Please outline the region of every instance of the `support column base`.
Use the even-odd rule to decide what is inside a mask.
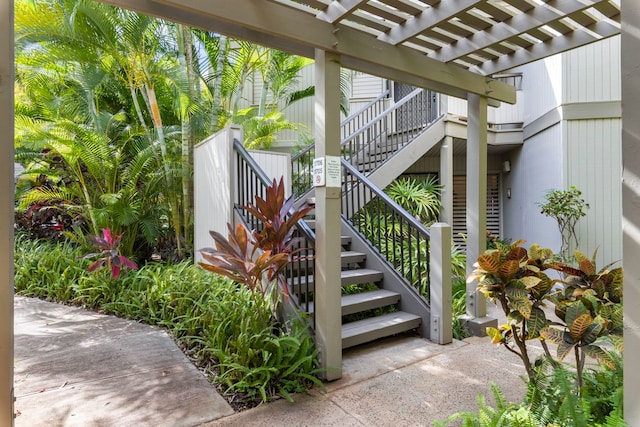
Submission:
[[[489,316],[479,317],[463,316],[460,318],[463,324],[472,335],[482,337],[487,336],[486,329],[488,327],[492,327],[497,328],[498,324],[497,319]]]

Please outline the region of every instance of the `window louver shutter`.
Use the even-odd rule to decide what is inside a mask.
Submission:
[[[466,176],[458,175],[453,177],[453,240],[459,246],[466,247],[465,238],[467,234],[466,221]],[[495,174],[487,176],[487,213],[486,224],[487,230],[494,236],[500,236],[500,206],[499,175]]]

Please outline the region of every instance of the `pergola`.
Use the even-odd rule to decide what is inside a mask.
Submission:
[[[102,0],[108,3],[315,59],[316,97],[316,157],[339,156],[339,70],[344,67],[468,100],[467,184],[468,260],[474,261],[485,246],[485,205],[487,141],[487,106],[515,102],[515,88],[492,78],[494,74],[571,49],[622,33],[623,158],[625,162],[622,185],[626,307],[625,318],[626,367],[625,372],[626,414],[631,426],[640,416],[640,408],[630,400],[640,385],[640,369],[635,369],[640,351],[640,313],[629,310],[640,302],[640,266],[636,261],[640,255],[640,120],[634,120],[633,111],[640,111],[640,1],[626,0],[621,6],[619,0],[220,0]],[[12,409],[13,220],[13,65],[13,0],[1,0],[0,24],[3,42],[0,47],[0,127],[4,133],[0,150],[0,169],[5,174],[0,180],[0,204],[6,211],[0,227],[0,392],[0,424],[8,424]],[[340,188],[319,186],[316,191],[317,239],[316,328],[323,366],[341,366],[340,316],[330,316],[339,306],[339,290],[327,285],[339,279],[340,215]],[[468,291],[468,313],[479,325],[486,321],[484,301],[471,284]]]

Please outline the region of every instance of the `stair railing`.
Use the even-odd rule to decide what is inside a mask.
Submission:
[[[413,289],[429,301],[429,248],[430,234],[427,228],[370,181],[347,160],[343,159],[342,163],[343,195],[342,216],[378,250],[382,257],[386,259]]]
[[[386,110],[388,101],[389,90],[385,90],[382,94],[359,109],[341,122],[341,140],[346,140],[358,130],[377,117]]]
[[[348,140],[353,134],[380,115],[386,110],[387,98],[390,90],[386,90],[379,96],[346,118],[341,123],[341,141]],[[313,187],[311,166],[315,157],[315,144],[311,144],[296,154],[291,158],[293,182],[293,192],[297,197],[305,193]]]
[[[291,258],[286,268],[281,286],[285,293],[299,309],[309,313],[310,296],[313,289],[313,282],[312,277],[314,265],[315,234],[304,221],[299,221],[296,225],[296,233],[300,240],[297,246],[298,250]],[[236,138],[233,143],[236,162],[236,196],[234,209],[237,217],[251,230],[260,231],[263,226],[261,221],[241,207],[250,204],[255,204],[255,195],[265,199],[267,188],[272,182],[243,146]]]
[[[346,129],[349,125],[349,131],[341,130],[341,149],[342,157],[346,159],[360,170],[368,175],[383,164],[387,159],[422,133],[426,131],[430,125],[439,118],[439,102],[433,102],[433,97],[439,96],[433,92],[418,88],[402,99],[362,125],[355,130],[351,130],[351,124],[363,122],[360,118],[364,113],[355,114],[341,125],[341,129]],[[312,163],[315,156],[315,144],[313,144],[292,157],[292,168],[294,183],[294,194],[298,197],[310,190],[312,186]]]

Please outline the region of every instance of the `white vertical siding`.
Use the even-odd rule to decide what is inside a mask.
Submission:
[[[241,129],[236,128],[225,128],[194,147],[194,259],[196,263],[201,260],[200,249],[213,246],[213,242],[209,234],[210,229],[226,235],[227,231],[226,223],[232,223],[233,207],[233,180],[235,176],[231,159],[233,152],[232,144],[234,136],[242,141]]]
[[[466,100],[450,96],[448,96],[445,104],[447,107],[446,113],[463,117],[467,117],[468,112],[467,109],[467,102]]]
[[[310,136],[313,135],[315,123],[314,114],[314,100],[312,96],[307,98],[300,100],[288,106],[282,106],[284,114],[290,122],[302,125],[300,131]],[[295,91],[302,90],[314,85],[314,80],[313,65],[309,65],[302,69],[297,82],[292,89]],[[299,133],[291,130],[283,131],[278,134],[278,142],[282,144],[287,148],[299,144],[301,139]]]
[[[562,94],[562,60],[561,55],[556,55],[524,66],[519,70],[523,72],[522,89],[525,94],[529,94],[526,99],[527,104],[524,113],[524,121],[525,125],[531,122],[560,105]]]
[[[563,173],[562,124],[560,123],[537,134],[526,141],[522,147],[511,152],[503,158],[511,162],[511,172],[503,174],[502,196],[503,204],[503,237],[515,240],[523,239],[527,241],[527,245],[538,243],[543,246],[558,251],[561,245],[561,238],[555,221],[541,214],[538,204],[543,201],[545,195],[548,190],[563,188]],[[507,198],[506,193],[510,189],[512,198]]]
[[[563,54],[563,67],[564,89],[563,93],[564,103],[593,102],[617,100],[621,100],[620,43],[620,37],[616,36],[568,52]]]
[[[525,94],[522,90],[516,92],[517,101],[514,105],[503,103],[497,108],[493,107],[489,107],[488,112],[488,122],[495,124],[502,124],[523,123],[524,119]]]
[[[290,155],[285,153],[279,153],[268,151],[263,151],[251,150],[250,153],[252,157],[270,179],[275,179],[278,183],[282,177],[283,178],[285,187],[285,193],[287,197],[291,194],[291,166]]]
[[[565,188],[575,186],[583,192],[583,197],[590,206],[585,217],[580,220],[577,227],[580,238],[579,248],[589,256],[598,248],[598,265],[602,265],[622,258],[621,191],[622,160],[621,155],[621,119],[604,119],[602,120],[583,120],[567,121],[565,126],[566,150],[566,173]]]

